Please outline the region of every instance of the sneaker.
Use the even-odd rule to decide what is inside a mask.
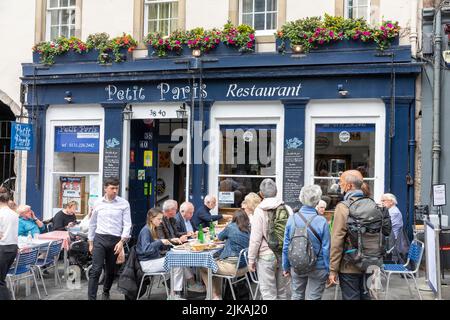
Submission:
[[[192,284],[194,285],[188,284],[187,285],[187,290],[190,291],[195,292],[202,293],[206,292],[206,290],[205,286],[201,285],[197,283]]]
[[[103,292],[102,295],[102,300],[110,300],[110,294],[105,292]]]
[[[173,295],[168,297],[167,300],[187,300],[183,298],[182,298],[180,294],[175,294]]]

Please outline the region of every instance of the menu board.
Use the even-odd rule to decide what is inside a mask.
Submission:
[[[304,148],[293,148],[289,149],[284,149],[284,162],[283,185],[283,201],[292,207],[298,206],[299,201],[299,197],[300,191],[303,186],[304,182]]]
[[[103,177],[104,179],[112,177],[119,178],[120,176],[120,161],[121,149],[119,148],[105,148],[104,151],[103,172]]]

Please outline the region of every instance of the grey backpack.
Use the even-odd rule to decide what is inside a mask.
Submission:
[[[322,247],[322,242],[316,231],[312,228],[311,223],[317,215],[314,215],[308,222],[306,219],[300,212],[296,212],[305,223],[306,226],[298,227],[295,221],[295,215],[294,220],[295,227],[290,236],[290,241],[288,249],[288,259],[291,266],[297,274],[304,274],[312,271],[315,267],[319,253],[315,253],[312,242],[307,231],[309,228],[320,243],[320,247]]]

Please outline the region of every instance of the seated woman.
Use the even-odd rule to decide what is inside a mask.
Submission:
[[[161,225],[163,218],[163,213],[160,209],[152,208],[147,212],[147,223],[141,230],[139,234],[136,246],[136,255],[140,263],[143,272],[146,273],[165,272],[163,265],[164,265],[164,255],[170,247],[171,241],[175,241],[177,239],[158,239],[158,237],[156,229]],[[174,290],[178,297],[182,290],[183,280],[183,268],[174,268]]]
[[[56,214],[53,218],[53,229],[55,230],[64,231],[72,227],[76,224],[76,218],[75,214],[77,210],[78,205],[76,201],[70,201],[65,205],[63,209],[56,213]]]
[[[242,268],[246,267],[244,260],[238,261],[239,254],[242,249],[248,248],[250,235],[250,224],[248,215],[243,210],[238,210],[234,215],[232,222],[220,233],[218,235],[219,240],[226,240],[224,249],[216,262],[218,266],[217,274],[228,275],[234,275],[236,268],[236,264],[239,263],[239,268]],[[213,289],[212,296],[213,300],[217,300],[221,299],[221,287],[222,279],[214,277],[213,280]],[[207,284],[207,269],[202,268],[201,273],[202,279],[205,284]],[[247,271],[246,268],[243,270],[243,275]]]
[[[39,234],[45,231],[45,226],[43,222],[36,217],[34,212],[32,211],[30,206],[26,205],[21,205],[17,208],[17,212],[19,215],[19,223],[18,236],[26,236],[30,233],[33,237],[35,233]]]

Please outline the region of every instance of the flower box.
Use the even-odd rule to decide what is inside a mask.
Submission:
[[[161,58],[170,58],[182,56],[188,56],[192,55],[192,49],[190,49],[187,45],[183,44],[181,47],[182,49],[178,51],[167,51],[165,56]],[[158,56],[155,49],[150,45],[147,45],[148,57],[153,57],[158,58]]]
[[[237,46],[231,46],[226,44],[222,42],[220,42],[214,49],[206,53],[209,55],[235,55],[240,54],[239,49]]]
[[[81,53],[76,52],[71,50],[67,52],[60,55],[56,55],[54,58],[54,62],[57,63],[69,63],[84,62],[97,61],[99,52],[97,50],[93,49],[93,50]],[[41,55],[37,52],[33,52],[33,63],[40,63],[40,61]]]

